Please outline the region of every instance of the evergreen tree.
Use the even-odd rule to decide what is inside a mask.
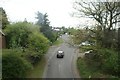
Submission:
[[[40,26],[40,32],[41,32],[52,42],[54,42],[55,41],[57,36],[56,37],[55,33],[53,33],[52,27],[50,25],[50,21],[49,21],[47,13],[46,12],[43,16],[43,14],[39,12],[38,11],[36,19],[37,18],[38,19],[37,24],[38,25]]]
[[[0,24],[2,25],[2,29],[5,29],[6,27],[9,23],[6,12],[5,11],[1,6],[0,8]]]

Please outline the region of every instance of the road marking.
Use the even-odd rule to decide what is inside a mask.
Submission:
[[[57,50],[61,47],[58,47],[58,48],[54,50],[53,54],[51,56],[48,60],[48,62],[51,60],[54,55],[55,55],[56,51],[59,51]]]
[[[50,62],[49,62],[55,54],[55,52],[61,47],[58,47],[58,48],[54,50],[53,55],[52,53],[51,58],[50,56],[47,62],[47,65],[45,66],[45,70],[43,74],[43,78],[46,78],[47,76],[48,67],[50,66]]]
[[[60,72],[60,68],[61,68],[60,64],[58,65],[59,69],[59,73]]]
[[[62,70],[62,63],[61,65],[62,61],[59,61],[58,68],[59,73],[59,77],[61,77],[63,76],[62,73],[63,75]]]

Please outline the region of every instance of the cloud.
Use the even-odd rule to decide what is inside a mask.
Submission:
[[[40,11],[42,13],[47,13],[52,26],[57,27],[66,26],[66,27],[74,25],[79,23],[78,19],[76,19],[72,17],[71,17],[69,13],[72,13],[73,10],[72,5],[73,0],[2,0],[0,4],[5,10],[7,14],[10,21],[14,22],[18,21],[22,21],[26,18],[29,22],[34,22],[37,20],[35,19],[37,11]]]

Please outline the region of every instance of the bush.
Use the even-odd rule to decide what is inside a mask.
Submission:
[[[41,58],[47,51],[49,47],[49,43],[48,39],[43,36],[43,35],[36,32],[30,35],[29,36],[29,40],[28,44],[29,42],[28,46],[28,50],[30,50],[25,53],[27,53],[27,57],[30,61],[33,65],[34,64],[38,62]]]
[[[46,29],[47,30],[41,32],[45,35],[45,38],[46,36],[49,40],[49,41],[53,42],[52,43],[56,41],[57,40],[57,36],[58,36],[57,32],[53,32],[52,30]]]
[[[24,56],[27,60],[28,61],[32,64],[34,65],[34,64],[38,63],[41,59],[43,55],[34,51],[27,49],[25,52]]]
[[[94,53],[95,55],[93,59],[92,57],[92,62],[93,60],[92,64],[93,63],[96,63],[96,66],[98,63],[98,68],[102,70],[103,72],[111,75],[118,76],[119,72],[120,73],[118,69],[119,66],[118,61],[118,52],[114,50],[105,48],[100,48],[102,49],[98,49],[96,53]],[[89,63],[91,63],[91,62],[89,60]]]
[[[3,53],[2,57],[3,55],[2,60],[2,77],[5,78],[24,78],[26,74],[26,72],[32,68],[31,64],[27,62],[24,58],[22,58],[19,52],[12,50],[5,51],[4,49]]]
[[[88,66],[91,67],[93,67],[97,69],[103,71],[101,72],[106,73],[114,76],[118,76],[119,73],[120,75],[120,71],[118,69],[119,65],[120,66],[118,62],[119,62],[118,59],[118,52],[112,49],[102,48],[98,48],[100,49],[93,49],[93,52],[88,54],[93,57],[88,58],[90,57],[85,57],[85,61],[86,61]]]
[[[32,50],[40,54],[42,54],[46,53],[47,50],[49,46],[49,42],[47,38],[46,38],[41,34],[36,32],[30,35],[29,36],[29,40],[28,49],[29,47],[31,51]]]
[[[103,57],[102,60],[103,58],[102,63],[102,70],[107,73],[118,76],[119,73],[120,75],[120,72],[117,71],[119,71],[118,68],[119,67],[118,60],[118,52],[113,50],[105,49],[103,49],[101,53],[101,57]],[[103,52],[103,50],[104,50],[104,51]]]
[[[38,26],[34,25],[30,23],[20,22],[16,22],[18,23],[15,23],[8,25],[6,29],[5,30],[6,38],[7,42],[6,40],[7,44],[7,48],[11,48],[22,47],[27,47],[29,39],[29,35],[33,33],[34,32],[38,31]]]
[[[24,22],[16,22],[18,23],[14,23],[9,25],[8,26],[5,30],[7,43],[7,48],[13,49],[18,48],[24,52],[21,53],[25,53],[25,56],[31,60],[28,60],[32,63],[37,62],[40,60],[42,54],[43,56],[44,52],[45,54],[49,46],[49,41],[43,34],[39,32],[39,27],[41,27],[30,23]],[[28,50],[27,52],[25,51]]]

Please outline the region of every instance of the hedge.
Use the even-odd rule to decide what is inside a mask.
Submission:
[[[3,50],[2,61],[2,77],[5,78],[24,78],[26,76],[26,72],[32,68],[32,65],[19,54],[22,54],[14,50],[11,50],[7,51]]]

